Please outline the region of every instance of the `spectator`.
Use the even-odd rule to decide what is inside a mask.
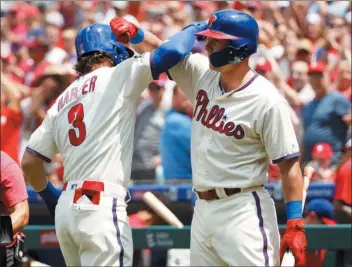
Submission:
[[[1,151],[1,165],[0,188],[0,215],[9,216],[11,219],[12,229],[11,229],[14,235],[13,239],[13,243],[5,247],[0,247],[0,265],[5,267],[10,266],[17,266],[22,255],[22,248],[17,247],[17,242],[24,242],[23,234],[19,231],[28,224],[29,215],[28,198],[24,178],[21,170],[17,163],[8,155],[5,152]]]
[[[336,183],[334,199],[334,216],[337,223],[342,224],[352,224],[352,202],[351,198],[352,178],[351,167],[352,163],[351,159],[352,151],[352,143],[350,139],[345,146],[343,155],[339,163],[336,178]],[[351,267],[352,257],[352,250],[350,249],[344,252],[343,261],[344,267]]]
[[[346,59],[339,64],[339,69],[338,78],[337,78],[335,87],[337,90],[339,92],[345,96],[346,98],[347,99],[351,101],[352,100],[351,91],[351,68],[350,64]]]
[[[51,12],[46,15],[45,36],[45,37],[48,42],[48,51],[45,56],[45,60],[52,64],[54,64],[59,65],[63,63],[66,56],[67,56],[67,52],[59,46],[61,35],[61,28],[64,24],[64,21],[62,16],[61,13],[57,12]]]
[[[11,81],[2,71],[1,73],[1,88],[2,86],[1,95],[1,136],[0,140],[1,144],[1,150],[7,153],[15,162],[19,163],[20,158],[19,156],[21,137],[21,129],[23,121],[23,114],[21,110],[20,104],[23,94],[16,85],[15,82]]]
[[[352,151],[351,138],[347,143],[345,147],[343,156],[337,170],[336,179],[336,183],[334,199],[334,203],[335,217],[337,222],[341,224],[341,223],[345,223],[349,224],[352,223],[352,210],[351,189],[352,185],[351,163],[352,165],[351,157]]]
[[[233,5],[232,1],[215,1],[216,7],[217,10],[232,9],[232,5]]]
[[[191,147],[191,129],[192,121],[189,115],[192,111],[192,105],[179,87],[176,84],[173,91],[172,105],[172,109],[167,113],[163,130],[162,129],[160,140],[160,153],[164,176],[167,183],[178,183],[182,181],[190,183],[190,179],[192,178],[192,173],[190,153]]]
[[[308,64],[310,64],[312,59],[313,46],[311,41],[308,39],[300,39],[296,45],[297,52],[296,53],[296,60],[305,62]]]
[[[326,70],[325,66],[322,62],[318,62],[311,65],[309,69],[309,80],[315,92],[315,98],[304,107],[303,112],[304,133],[303,142],[303,158],[304,162],[311,160],[311,153],[315,144],[320,142],[329,143],[333,148],[334,152],[333,159],[333,163],[336,164],[340,156],[343,147],[346,141],[347,133],[348,128],[351,124],[350,120],[343,118],[350,113],[351,106],[348,100],[338,93],[329,90],[328,78],[324,74]]]
[[[308,64],[303,61],[295,61],[292,65],[292,75],[288,82],[282,79],[279,86],[282,90],[285,97],[291,105],[294,110],[299,118],[301,117],[301,112],[304,105],[311,101],[314,97],[315,93],[308,81]]]
[[[38,73],[39,72],[44,68],[42,67],[49,63],[45,60],[45,56],[49,50],[49,46],[47,42],[40,37],[39,38],[33,39],[26,41],[24,45],[27,48],[29,57],[24,59],[19,63],[22,69],[25,73],[25,79],[24,81],[25,85],[30,86],[33,79],[37,72]]]
[[[335,167],[331,166],[333,154],[333,150],[331,146],[327,143],[318,143],[314,145],[312,152],[312,157],[313,161],[309,163],[308,164],[308,165],[313,166],[315,170],[313,177],[311,178],[311,182],[329,183],[333,183],[335,180],[335,175],[334,171]]]
[[[333,218],[333,206],[328,200],[324,199],[314,199],[308,203],[306,209],[307,213],[304,217],[304,221],[305,225],[334,225],[336,224]],[[326,250],[326,249],[318,249],[314,250],[307,250],[306,252],[305,263],[302,263],[302,265],[294,265],[300,267],[306,266],[307,267],[313,266],[315,267],[319,267],[323,266]]]
[[[308,70],[309,66],[306,62],[302,61],[297,61],[293,63],[292,68],[292,86],[294,90],[298,93],[299,101],[297,107],[300,108],[304,105],[314,99],[315,93],[312,87],[309,83],[308,74]]]
[[[193,12],[193,21],[203,21],[208,19],[210,14],[212,13],[213,8],[213,4],[212,2],[204,1],[193,1],[192,0],[191,5]]]
[[[9,8],[9,15],[8,19],[10,30],[10,31],[6,33],[8,34],[7,38],[12,42],[17,45],[18,44],[25,40],[29,29],[25,22],[26,14],[26,9],[28,4],[24,2],[18,2],[14,4]]]
[[[160,165],[161,161],[159,153],[159,141],[161,130],[164,124],[165,111],[161,108],[162,100],[165,89],[165,81],[158,80],[151,83],[148,88],[151,100],[145,101],[141,103],[137,112],[137,116],[135,129],[134,146],[134,150],[132,164],[131,178],[134,182],[139,181],[155,181],[155,169]]]
[[[332,45],[332,47],[338,50],[339,46],[343,41],[346,35],[348,35],[348,30],[345,19],[342,17],[335,16],[331,18],[328,24],[329,28],[330,28],[328,32],[329,33],[328,40],[334,42]]]
[[[64,49],[67,53],[65,58],[63,62],[72,64],[72,66],[76,63],[77,57],[76,58],[75,43],[75,39],[77,32],[74,28],[68,28],[63,31],[63,37]]]
[[[23,136],[21,146],[21,152],[23,152],[31,134],[41,123],[45,116],[47,111],[55,101],[57,97],[61,94],[72,81],[74,77],[71,73],[73,69],[66,65],[56,66],[43,61],[38,67],[31,84],[32,84],[31,96],[21,102],[21,107],[25,116],[24,119]]]
[[[281,181],[281,175],[280,170],[277,164],[274,164],[270,163],[268,169],[268,179],[269,183],[274,182],[272,183]]]
[[[271,72],[272,71],[272,67],[270,61],[269,61],[264,57],[259,57],[257,61],[255,67],[255,71],[261,75],[272,81],[273,81],[273,76]]]
[[[24,178],[21,170],[17,163],[7,154],[1,150],[1,163],[0,198],[0,213],[3,215],[10,215],[12,222],[13,233],[19,232],[23,227],[27,225],[29,216],[29,212],[27,199],[28,197],[25,184]]]
[[[304,29],[306,29],[306,35],[308,39],[312,42],[313,46],[312,51],[313,57],[315,56],[318,49],[322,47],[325,43],[324,36],[323,20],[320,14],[315,13],[311,13],[306,16],[306,23]]]

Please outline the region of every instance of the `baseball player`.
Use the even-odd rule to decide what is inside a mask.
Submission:
[[[159,47],[151,53],[133,56],[133,52],[117,42],[109,25],[93,24],[82,29],[76,36],[76,50],[78,59],[75,69],[80,75],[62,94],[48,112],[41,126],[32,134],[22,161],[24,173],[31,186],[41,195],[55,219],[56,232],[67,266],[132,266],[132,238],[126,210],[126,192],[129,182],[131,169],[133,137],[137,104],[140,95],[150,82],[158,78],[159,74],[183,59],[183,54],[181,50],[168,51],[168,47],[175,44],[171,42],[160,45],[160,40],[151,38],[136,28],[131,41],[137,45],[146,38],[146,42]],[[65,167],[63,191],[59,199],[57,191],[45,176],[43,161],[50,162],[52,157],[58,153],[62,155]],[[163,57],[166,50],[170,57]],[[202,26],[206,29],[206,22]],[[115,28],[120,26],[112,24]]]
[[[195,207],[191,230],[191,265],[196,266],[279,266],[280,262],[279,252],[280,241],[274,202],[263,186],[267,181],[267,171],[270,160],[278,164],[282,176],[283,190],[287,213],[287,228],[281,244],[281,256],[288,247],[293,253],[298,264],[303,260],[306,241],[302,216],[302,176],[298,161],[300,153],[290,116],[289,105],[272,84],[249,67],[249,57],[256,52],[258,44],[258,26],[256,21],[246,13],[233,10],[222,10],[215,13],[209,20],[207,29],[196,33],[200,38],[206,39],[206,49],[209,54],[208,58],[198,54],[190,54],[185,59],[169,70],[170,75],[193,102],[194,109],[191,146],[193,180],[194,188],[198,196]],[[179,43],[194,42],[195,35],[188,35]],[[126,36],[126,32],[122,31],[115,36]]]

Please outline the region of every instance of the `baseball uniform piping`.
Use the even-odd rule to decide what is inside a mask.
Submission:
[[[113,198],[113,205],[112,209],[114,225],[116,229],[117,235],[117,241],[120,247],[119,262],[119,266],[122,267],[123,267],[123,263],[124,249],[121,240],[120,231],[118,225],[117,210],[116,212],[117,206],[117,199],[115,198]]]
[[[295,152],[295,153],[287,155],[278,159],[272,161],[273,164],[276,164],[284,160],[293,159],[291,158],[299,157],[301,155],[300,152]]]
[[[256,192],[252,192],[252,193],[256,203],[257,212],[257,216],[259,220],[259,227],[262,235],[263,241],[263,251],[265,262],[265,267],[269,266],[269,259],[267,250],[268,244],[266,232],[265,232],[263,224],[264,224],[263,219],[261,212],[260,200]]]
[[[158,80],[159,78],[156,72],[154,61],[153,59],[154,51],[150,54],[149,62],[150,62],[151,75],[152,73],[153,80]]]
[[[231,91],[229,95],[230,95],[237,92],[241,91],[249,86],[259,75],[258,73],[255,73],[253,77],[249,80],[242,86],[232,91]],[[221,84],[220,78],[219,80],[219,84],[220,88],[223,93],[226,93]]]
[[[51,159],[34,150],[30,148],[27,146],[25,150],[33,155],[38,157],[39,158],[47,162],[48,163],[52,162],[51,161]]]

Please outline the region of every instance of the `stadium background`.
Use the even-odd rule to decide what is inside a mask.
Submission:
[[[335,144],[342,140],[335,140],[323,134],[317,135],[313,144],[321,144],[320,149],[316,147],[317,158],[311,158],[311,153],[307,153],[304,142],[305,137],[317,134],[313,132],[307,133],[302,112],[304,108],[315,96],[315,91],[308,77],[312,70],[327,77],[329,90],[338,92],[351,102],[351,5],[349,1],[302,1],[298,2],[280,1],[153,1],[141,2],[115,1],[111,2],[89,1],[1,1],[1,149],[19,162],[29,136],[40,124],[48,109],[64,89],[76,77],[72,67],[76,60],[74,44],[75,35],[80,28],[92,23],[108,23],[115,16],[122,16],[157,35],[160,39],[164,40],[193,21],[206,20],[214,11],[222,9],[237,9],[247,11],[256,18],[260,27],[260,47],[251,60],[252,67],[275,84],[292,106],[292,116],[297,136],[306,154],[302,161],[303,166],[310,161],[319,171],[311,185],[307,201],[319,198],[327,199],[332,203],[335,196],[335,184],[340,176],[335,174],[341,165],[351,158],[342,151],[351,148]],[[164,144],[162,133],[166,131],[165,120],[172,104],[172,92],[176,84],[163,78],[153,83],[142,93],[137,122],[131,182],[131,201],[127,210],[131,215],[146,209],[140,198],[143,192],[150,189],[158,194],[176,214],[185,225],[189,225],[191,221],[194,196],[191,189],[189,172],[187,162],[183,163],[182,177],[169,177],[168,173],[178,172],[170,169],[169,159],[159,151],[174,144]],[[276,164],[269,167],[269,184],[266,186],[276,203],[279,224],[284,224],[286,220],[279,173]],[[28,187],[30,207],[30,225],[53,225],[43,201]],[[10,128],[6,128],[6,121],[10,119],[3,114],[3,109],[11,106],[6,96],[6,86],[10,86],[18,93],[17,98],[10,101],[17,101],[21,107],[17,115],[21,118],[17,124]],[[58,189],[62,186],[63,170],[62,161],[59,154],[47,168],[48,177]],[[55,266],[62,266],[56,251],[38,251],[29,252],[32,257]],[[195,42],[193,53],[205,53],[203,43]],[[346,125],[351,125],[351,113],[342,118]],[[131,222],[138,226],[139,219],[134,216]],[[346,143],[350,137],[350,127],[346,131]],[[42,246],[46,245],[44,232]],[[190,128],[184,128],[190,132]]]

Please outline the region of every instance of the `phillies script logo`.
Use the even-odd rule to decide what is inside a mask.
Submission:
[[[217,18],[215,15],[212,15],[209,20],[208,23],[208,27],[211,27],[213,23],[214,23]]]
[[[212,106],[210,110],[206,109],[209,103],[209,99],[207,93],[203,90],[199,90],[196,99],[197,101],[193,117],[198,121],[200,121],[204,126],[227,136],[232,136],[236,139],[242,139],[245,135],[244,130],[241,125],[236,125],[233,121],[226,122],[227,118],[224,108],[221,108],[217,105]]]

